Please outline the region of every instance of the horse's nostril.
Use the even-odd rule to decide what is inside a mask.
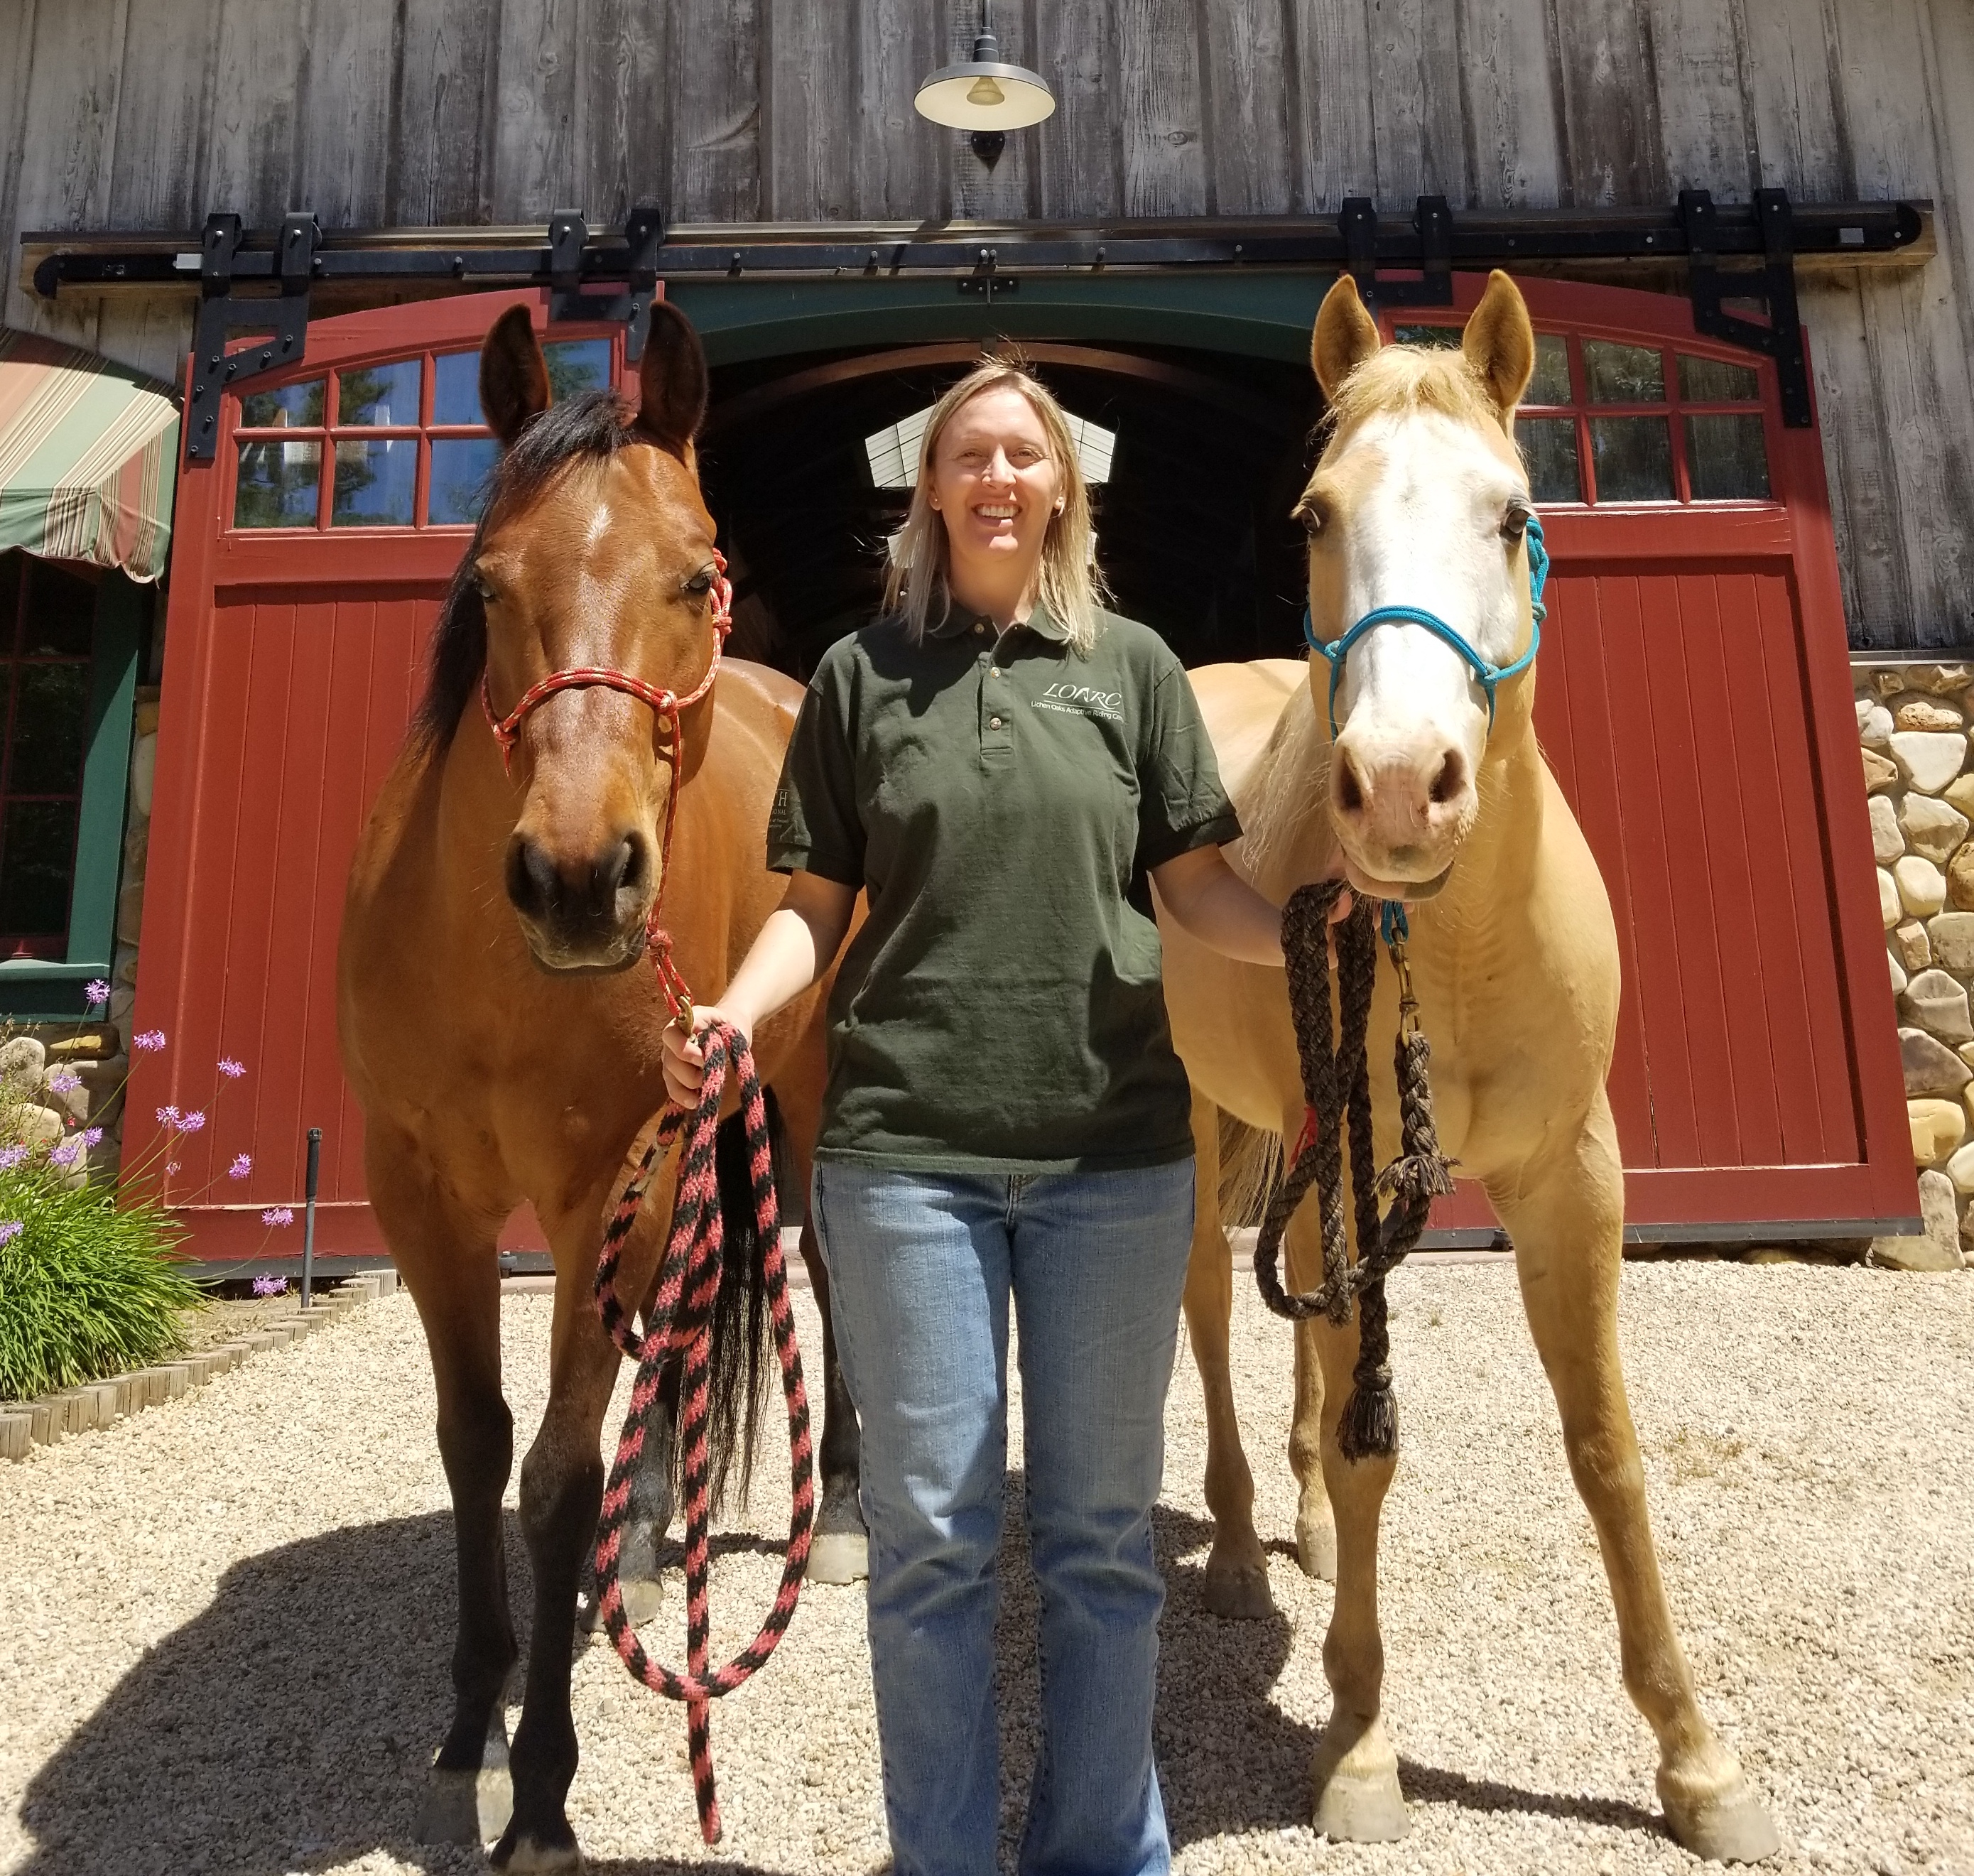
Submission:
[[[1337,799],[1339,807],[1346,813],[1354,815],[1362,812],[1365,803],[1364,792],[1355,763],[1348,753],[1340,753],[1338,757]]]
[[[1429,791],[1431,802],[1435,805],[1444,805],[1457,799],[1465,786],[1466,776],[1464,758],[1458,749],[1449,749],[1444,755]]]
[[[614,886],[615,890],[640,891],[646,881],[648,869],[648,845],[643,836],[634,830],[625,835],[617,850]]]
[[[554,870],[545,854],[533,842],[517,835],[509,842],[505,868],[506,887],[510,901],[518,912],[536,917],[543,917],[556,900],[557,882]]]

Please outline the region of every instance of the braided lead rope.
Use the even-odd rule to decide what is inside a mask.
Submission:
[[[710,1752],[709,1702],[740,1687],[772,1654],[795,1614],[810,1546],[814,1491],[810,1422],[779,1238],[779,1215],[764,1095],[749,1044],[731,1025],[715,1022],[701,1034],[706,1068],[696,1110],[668,1110],[621,1196],[604,1237],[594,1288],[598,1314],[613,1342],[639,1364],[621,1438],[602,1500],[596,1549],[599,1611],[611,1639],[632,1675],[657,1693],[686,1703],[695,1800],[703,1841],[715,1845],[723,1835]],[[756,1221],[789,1427],[792,1504],[783,1577],[774,1603],[756,1638],[726,1665],[709,1673],[708,1418],[712,1316],[722,1277],[723,1233],[714,1162],[721,1098],[730,1068],[739,1079]],[[684,1356],[680,1416],[687,1529],[687,1671],[684,1676],[648,1657],[625,1615],[618,1565],[633,1481],[659,1399],[661,1371],[676,1353]],[[685,1130],[673,1226],[644,1335],[632,1330],[615,1287],[620,1256],[662,1150]]]
[[[1401,1157],[1377,1172],[1368,1067],[1368,1028],[1375,983],[1377,943],[1372,904],[1361,897],[1336,930],[1340,1034],[1333,1044],[1327,951],[1328,916],[1343,884],[1328,881],[1297,890],[1284,911],[1284,951],[1307,1107],[1307,1123],[1286,1176],[1269,1202],[1254,1253],[1254,1274],[1264,1301],[1273,1313],[1298,1322],[1322,1315],[1340,1327],[1356,1302],[1360,1343],[1352,1393],[1338,1427],[1339,1445],[1347,1458],[1389,1455],[1397,1449],[1384,1277],[1415,1246],[1435,1197],[1453,1190],[1450,1169],[1438,1147],[1431,1104],[1428,1042],[1418,1026],[1403,940],[1392,920],[1385,927],[1401,988],[1401,1014],[1394,1063],[1401,1107]],[[1323,1249],[1323,1281],[1314,1293],[1286,1292],[1277,1268],[1282,1236],[1312,1184],[1317,1188]],[[1351,1265],[1343,1222],[1341,1158],[1347,1136],[1359,1257]],[[1380,1198],[1392,1202],[1381,1217]]]

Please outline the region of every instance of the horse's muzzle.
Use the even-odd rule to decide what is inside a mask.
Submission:
[[[651,845],[642,832],[633,827],[589,855],[573,857],[556,854],[519,831],[509,841],[504,870],[507,892],[537,964],[554,972],[617,972],[638,961],[645,946],[645,922],[652,897]]]

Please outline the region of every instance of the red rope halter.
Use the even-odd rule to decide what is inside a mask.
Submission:
[[[672,940],[661,923],[662,897],[669,873],[683,756],[682,711],[710,694],[720,667],[724,645],[732,628],[732,590],[724,556],[715,548],[710,591],[714,638],[711,661],[700,682],[684,697],[609,667],[574,667],[552,673],[528,688],[506,717],[497,715],[490,695],[490,673],[484,673],[480,694],[484,713],[503,756],[503,771],[511,773],[511,759],[526,716],[556,692],[577,688],[605,687],[631,696],[652,709],[661,738],[660,753],[671,772],[660,861],[659,889],[648,917],[646,936],[661,989],[672,1017],[689,1031],[692,1004],[690,990],[672,959]]]

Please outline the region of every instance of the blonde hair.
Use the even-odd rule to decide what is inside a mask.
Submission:
[[[884,600],[886,612],[902,616],[913,643],[947,617],[953,603],[948,583],[949,543],[944,520],[931,504],[932,466],[943,432],[958,412],[976,395],[1005,387],[1016,389],[1026,398],[1042,424],[1058,472],[1061,510],[1050,518],[1041,553],[1039,599],[1077,653],[1087,657],[1095,642],[1098,608],[1110,595],[1094,562],[1089,494],[1068,423],[1059,404],[1018,357],[989,357],[945,393],[928,417],[920,447],[917,477],[907,518],[893,544]]]

